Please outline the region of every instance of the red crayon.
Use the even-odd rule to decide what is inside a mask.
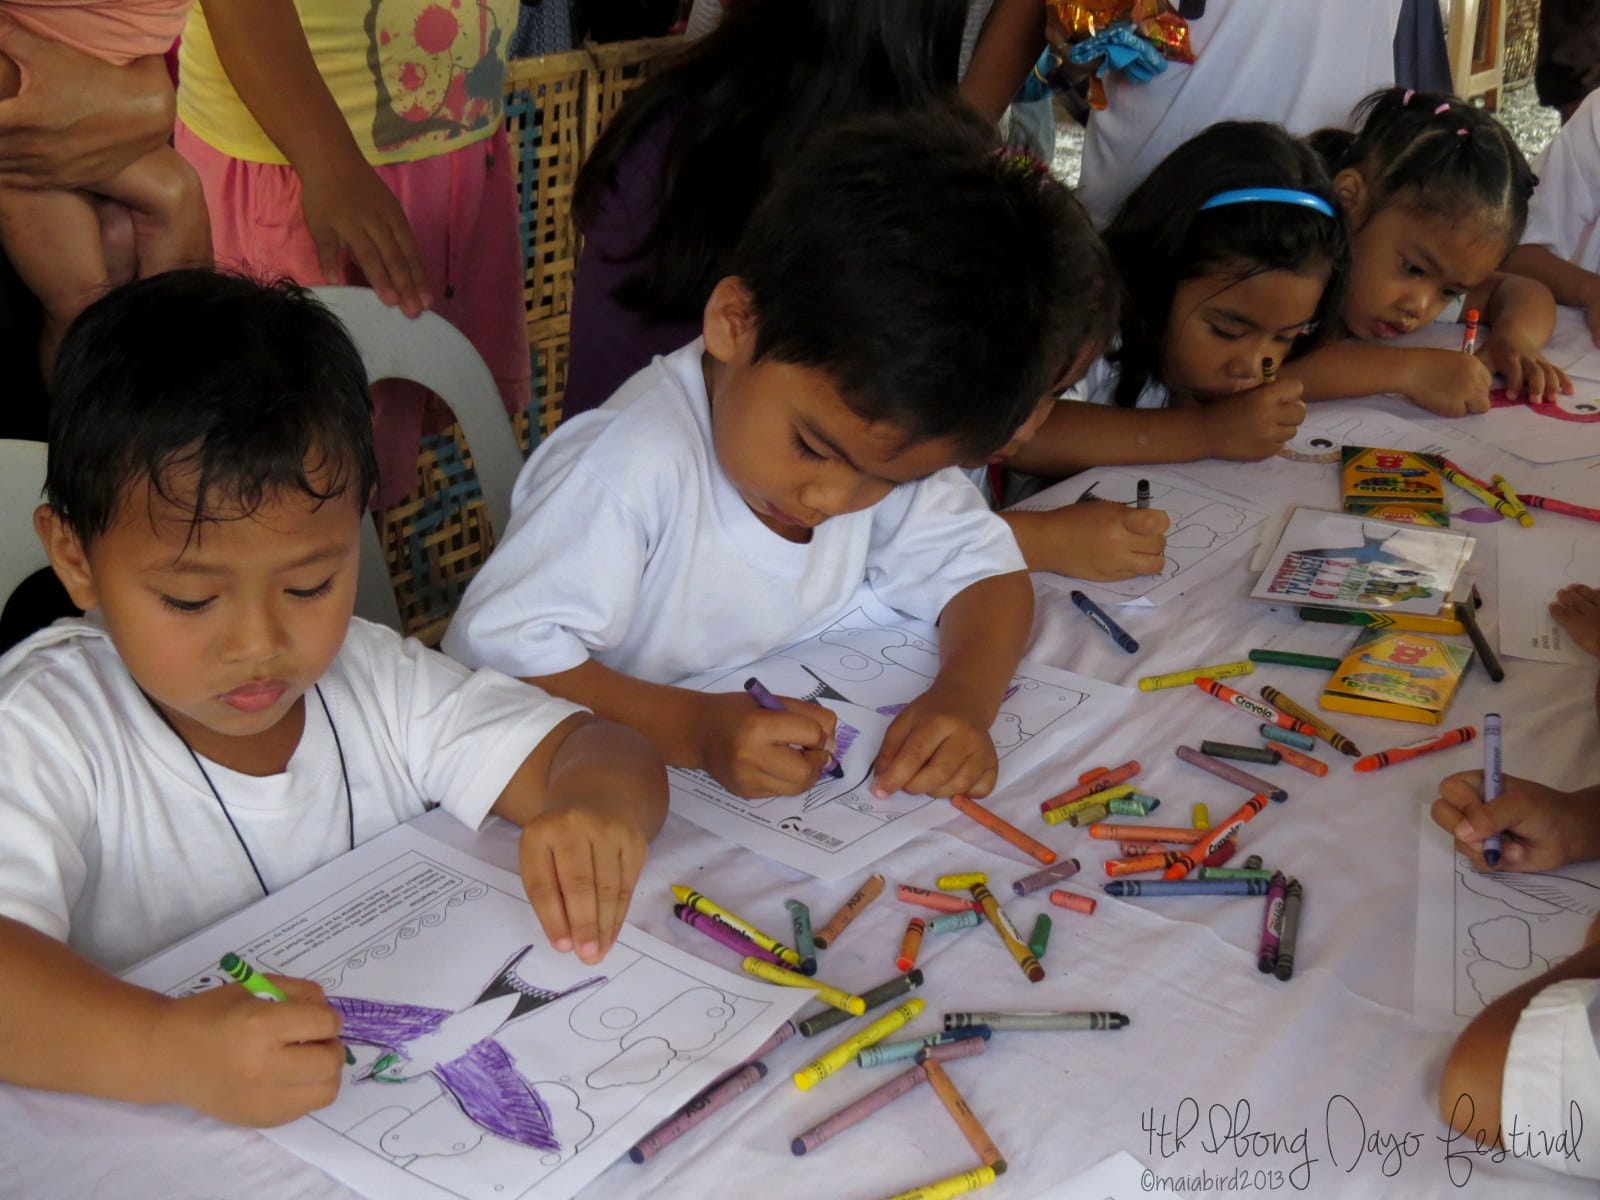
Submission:
[[[1519,494],[1519,499],[1525,505],[1600,523],[1600,509],[1586,507],[1555,499],[1537,495]]]
[[[1135,759],[1098,774],[1061,793],[1041,803],[1040,808],[1042,813],[1046,813],[1122,783],[1139,773],[1140,765]]]
[[[1201,865],[1208,867],[1224,866],[1236,853],[1238,848],[1237,838],[1230,836],[1214,849],[1203,861]]]
[[[1478,735],[1474,726],[1465,726],[1445,732],[1432,738],[1404,745],[1363,757],[1354,764],[1355,771],[1370,771],[1404,762],[1425,754],[1461,745],[1471,741]]]
[[[1264,702],[1250,697],[1211,678],[1202,676],[1194,680],[1195,686],[1210,695],[1244,712],[1282,728],[1314,736],[1317,730],[1307,723],[1282,713]]]
[[[1189,872],[1200,865],[1229,838],[1235,836],[1240,828],[1260,812],[1269,802],[1265,795],[1257,794],[1251,797],[1214,831],[1210,832],[1204,840],[1182,854],[1164,872],[1164,879],[1177,880],[1185,878]]]

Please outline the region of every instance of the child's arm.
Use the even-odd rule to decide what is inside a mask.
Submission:
[[[1431,809],[1433,820],[1456,839],[1456,850],[1469,856],[1478,870],[1487,870],[1482,854],[1482,841],[1491,833],[1504,833],[1500,869],[1542,873],[1566,864],[1600,858],[1600,784],[1569,793],[1507,775],[1501,795],[1491,804],[1483,804],[1481,771],[1465,771],[1446,777],[1439,785],[1439,795]]]
[[[1046,46],[1046,4],[1041,0],[995,0],[986,16],[960,87],[961,98],[988,121],[997,122],[1021,87]]]
[[[555,950],[575,950],[583,962],[599,962],[613,945],[622,924],[651,839],[660,829],[667,811],[667,786],[660,754],[641,733],[611,722],[576,714],[546,736],[508,782],[491,811],[523,828],[519,852],[520,870],[529,899]]]
[[[990,731],[1033,624],[1033,590],[1026,572],[1014,572],[974,582],[951,598],[939,616],[941,670],[931,686],[899,713],[890,725],[873,766],[873,793],[881,798],[901,790],[944,797],[959,793],[982,798],[994,788],[998,763]]]
[[[1296,380],[1304,385],[1303,399],[1310,402],[1392,393],[1401,394],[1420,407],[1440,415],[1456,417],[1489,411],[1492,373],[1477,357],[1454,350],[1397,347],[1346,340],[1329,344],[1284,364],[1279,377]]]
[[[1052,510],[1005,511],[998,514],[1010,528],[1030,571],[1046,571],[1085,580],[1112,581],[1161,572],[1165,565],[1165,531],[1170,522],[1166,513],[1155,509],[1138,509],[1119,503],[1091,499]]]
[[[17,921],[0,916],[0,1005],[7,1017],[0,1025],[0,1077],[22,1086],[150,1104],[178,1103],[230,1122],[252,1126],[279,1125],[334,1101],[345,1057],[337,1038],[342,1020],[313,982],[272,977],[289,998],[285,1003],[263,1003],[241,987],[230,985],[176,1000],[127,983],[87,961],[69,947]]]
[[[425,272],[405,215],[397,199],[369,165],[317,69],[292,0],[206,0],[205,13],[218,56],[238,96],[301,178],[303,211],[326,283],[342,282],[340,258],[349,255],[383,301],[415,316],[431,304]]]
[[[546,691],[589,708],[599,716],[636,728],[651,740],[669,765],[706,771],[724,787],[743,797],[796,794],[814,786],[832,753],[836,716],[825,707],[785,698],[786,712],[764,710],[744,693],[707,693],[634,679],[590,659],[576,668],[546,676],[525,679]]]
[[[1556,303],[1550,289],[1537,280],[1499,272],[1468,296],[1467,308],[1479,308],[1488,327],[1477,352],[1490,369],[1504,377],[1507,399],[1553,402],[1558,391],[1571,395],[1572,385],[1566,374],[1549,362],[1541,352],[1556,327]]]
[[[1505,265],[1507,271],[1536,280],[1547,286],[1558,303],[1583,309],[1593,342],[1600,347],[1600,275],[1562,258],[1543,245],[1523,244],[1516,248],[1507,259]]]

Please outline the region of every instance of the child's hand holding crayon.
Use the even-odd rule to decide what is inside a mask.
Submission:
[[[1457,417],[1489,411],[1492,372],[1476,355],[1435,348],[1408,348],[1397,352],[1397,389],[1420,407],[1441,416]]]
[[[997,778],[998,759],[989,730],[996,715],[971,699],[971,691],[956,683],[939,680],[902,710],[890,725],[873,766],[873,795],[882,798],[900,791],[946,798],[960,793],[978,799],[991,793]]]
[[[1004,513],[1030,570],[1047,571],[1079,579],[1106,582],[1159,573],[1164,569],[1165,531],[1171,523],[1166,513],[1155,509],[1139,509],[1115,502],[1089,499],[1049,511],[1020,510]]]
[[[824,706],[779,696],[784,711],[772,711],[758,706],[743,692],[706,694],[693,701],[698,712],[704,768],[725,789],[745,798],[797,794],[813,787],[831,760],[838,717]]]
[[[1490,833],[1504,834],[1499,869],[1526,872],[1546,872],[1569,863],[1600,858],[1600,787],[1569,793],[1507,775],[1500,795],[1491,805],[1483,802],[1482,771],[1463,771],[1443,779],[1431,811],[1434,822],[1454,836],[1457,850],[1470,858],[1478,871],[1487,869],[1483,854],[1483,841]]]
[[[1209,435],[1208,457],[1237,461],[1258,461],[1271,457],[1287,442],[1293,438],[1305,416],[1306,408],[1301,396],[1304,387],[1298,380],[1273,380],[1244,392],[1204,404],[1205,427]]]

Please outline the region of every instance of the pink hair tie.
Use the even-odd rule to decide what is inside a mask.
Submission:
[[[1457,136],[1465,137],[1468,136],[1468,130],[1463,127],[1456,130]]]
[[[1446,113],[1450,111],[1451,106],[1449,102],[1446,101],[1439,104],[1434,111],[1434,115],[1438,115]]]
[[[1411,89],[1407,89],[1404,94],[1402,100],[1402,106],[1407,106],[1415,95],[1415,91]]]

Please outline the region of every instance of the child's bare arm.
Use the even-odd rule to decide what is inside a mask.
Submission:
[[[1506,271],[1537,280],[1549,288],[1558,304],[1584,309],[1588,326],[1596,345],[1600,345],[1600,274],[1587,270],[1561,257],[1545,246],[1524,244],[1512,251],[1505,264]]]
[[[1283,365],[1279,377],[1301,381],[1304,386],[1303,398],[1309,402],[1392,393],[1400,393],[1419,406],[1440,415],[1457,416],[1488,411],[1491,371],[1474,356],[1451,350],[1427,348],[1403,348],[1346,340],[1327,345]]]
[[[1467,308],[1479,307],[1488,328],[1478,347],[1478,356],[1494,371],[1504,376],[1506,393],[1509,399],[1553,400],[1558,391],[1570,394],[1573,388],[1567,376],[1545,358],[1542,352],[1555,328],[1557,304],[1549,288],[1537,280],[1517,275],[1497,273],[1469,297]]]
[[[1033,589],[1025,571],[986,578],[963,589],[947,603],[940,617],[940,670],[931,687],[899,713],[889,727],[875,761],[873,793],[881,797],[900,791],[939,796],[964,794],[982,798],[993,789],[997,772],[997,759],[990,731],[1033,624]]]
[[[1009,511],[998,514],[1010,527],[1030,571],[1044,571],[1093,581],[1114,581],[1164,570],[1165,531],[1170,521],[1166,513],[1155,509],[1135,509],[1119,503],[1091,499],[1048,511]]]
[[[15,921],[0,916],[0,1003],[8,1016],[0,1025],[0,1076],[17,1085],[152,1104],[177,1103],[241,1125],[278,1125],[333,1102],[345,1057],[337,1038],[342,1020],[316,985],[303,980],[273,979],[290,998],[284,1003],[263,1003],[242,988],[230,986],[175,1000],[127,983],[85,960],[69,947]]]
[[[191,166],[172,148],[166,146],[141,158],[92,189],[97,194],[125,205],[133,213],[138,271],[140,278],[183,267],[211,265],[212,251],[208,216],[200,180]]]
[[[598,962],[612,947],[622,924],[651,839],[659,831],[667,811],[667,787],[661,755],[642,733],[612,722],[576,714],[546,736],[508,782],[491,811],[523,827],[519,854],[521,873],[529,898],[555,950],[575,950],[585,962]]]

